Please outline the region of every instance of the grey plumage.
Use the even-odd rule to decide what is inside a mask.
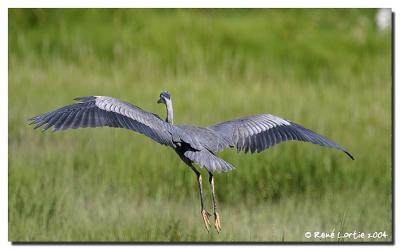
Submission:
[[[310,142],[322,146],[334,148],[345,152],[350,158],[354,159],[350,153],[342,147],[326,138],[314,132],[288,120],[285,120],[276,116],[265,114],[250,116],[235,120],[233,120],[210,126],[208,128],[212,130],[217,131],[219,135],[229,142],[229,146],[234,147],[239,151],[249,152],[253,153],[262,151],[282,142],[292,140]]]
[[[89,96],[76,98],[74,99],[80,102],[66,106],[45,114],[31,118],[33,124],[36,124],[36,128],[43,126],[43,132],[51,128],[54,132],[59,130],[83,128],[88,127],[102,127],[104,126],[129,129],[138,132],[147,136],[159,143],[164,145],[173,146],[171,136],[168,129],[172,130],[172,126],[168,124],[155,115],[128,103],[120,101],[114,98],[99,96]]]
[[[290,121],[268,114],[262,114],[224,122],[204,128],[184,125],[172,125],[172,103],[168,92],[161,92],[159,101],[166,104],[169,117],[164,121],[158,116],[143,110],[138,107],[111,97],[101,96],[94,96],[80,97],[75,99],[79,103],[72,104],[30,119],[36,128],[43,127],[44,132],[50,128],[54,131],[91,127],[112,127],[129,129],[147,136],[159,143],[173,148],[186,163],[194,162],[204,167],[210,172],[225,172],[234,169],[232,165],[214,155],[228,147],[235,148],[239,151],[250,152],[260,152],[282,142],[291,140],[304,141],[341,150],[354,160],[352,155],[342,147],[326,138]]]
[[[212,215],[204,208],[203,193],[201,173],[193,166],[193,162],[207,169],[211,188],[214,216],[214,224],[217,231],[221,232],[221,220],[217,210],[213,172],[225,172],[235,169],[232,165],[219,158],[214,154],[229,147],[234,148],[238,151],[251,152],[260,152],[282,142],[292,140],[304,141],[340,150],[346,153],[350,158],[354,159],[352,155],[342,147],[326,138],[290,121],[268,114],[257,115],[224,122],[204,128],[184,125],[173,125],[173,112],[171,96],[166,90],[160,94],[158,102],[166,105],[167,115],[165,122],[155,114],[145,111],[138,107],[111,97],[101,96],[91,96],[75,98],[78,102],[38,116],[31,118],[35,128],[43,127],[43,131],[50,129],[54,131],[91,127],[100,127],[104,126],[129,129],[147,136],[159,143],[173,148],[180,157],[196,175],[199,189],[202,220],[208,232],[210,225],[209,217]]]

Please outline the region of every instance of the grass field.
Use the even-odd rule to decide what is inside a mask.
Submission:
[[[391,141],[391,33],[378,31],[374,22],[375,10],[89,10],[48,10],[10,9],[9,17],[9,241],[349,241],[355,239],[306,239],[305,232],[354,232],[387,232],[387,239],[356,239],[363,241],[392,241]],[[202,224],[195,176],[180,160],[173,150],[159,145],[144,136],[125,130],[108,128],[73,130],[56,133],[42,133],[28,125],[28,118],[70,103],[74,97],[89,95],[108,95],[127,101],[165,117],[165,108],[155,103],[161,90],[170,90],[174,104],[175,123],[203,126],[247,115],[262,113],[275,114],[303,125],[333,140],[348,149],[357,159],[352,162],[344,153],[301,142],[284,143],[254,156],[227,150],[219,155],[237,167],[235,171],[216,175],[216,192],[222,220],[222,232],[218,235],[214,229],[208,235]],[[209,187],[207,183],[205,196],[207,207],[211,210]]]

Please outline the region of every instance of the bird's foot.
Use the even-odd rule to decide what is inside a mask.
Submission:
[[[218,233],[221,231],[221,226],[220,217],[218,213],[219,212],[214,212],[214,225]]]
[[[207,231],[209,232],[209,230],[211,225],[209,219],[209,218],[211,215],[209,212],[204,209],[203,208],[201,212],[203,220]]]

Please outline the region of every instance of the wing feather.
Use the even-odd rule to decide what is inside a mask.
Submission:
[[[145,135],[162,144],[172,146],[171,130],[173,130],[172,125],[167,123],[154,114],[145,111],[133,105],[111,97],[101,96],[87,96],[74,99],[78,102],[38,116],[31,118],[32,122],[36,128],[43,126],[44,131],[51,128],[55,131],[73,128],[98,127],[112,127],[129,129]]]
[[[354,159],[354,157],[345,149],[334,142],[316,133],[297,124],[279,117],[268,114],[260,114],[262,115],[251,116],[225,122],[210,126],[207,128],[215,131],[223,138],[229,142],[229,146],[234,147],[239,151],[249,152],[260,152],[268,148],[285,141],[294,140],[309,142],[323,146],[337,149],[342,151],[347,154],[350,158]]]

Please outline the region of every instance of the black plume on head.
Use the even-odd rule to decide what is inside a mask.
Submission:
[[[160,93],[160,97],[167,99],[170,99],[170,93],[168,91],[164,91]]]

